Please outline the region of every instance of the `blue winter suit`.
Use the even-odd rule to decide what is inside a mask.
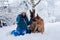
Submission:
[[[16,31],[15,29],[12,33],[15,31],[14,35],[16,36],[19,35],[23,35],[27,33],[31,33],[30,29],[29,29],[26,27],[32,23],[32,20],[30,18],[30,22],[27,17],[28,16],[24,16],[23,18],[22,14],[19,14],[16,19],[17,25]]]

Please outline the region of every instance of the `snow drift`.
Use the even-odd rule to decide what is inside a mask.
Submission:
[[[11,31],[15,29],[17,25],[14,25],[6,27],[0,28],[0,40],[60,40],[60,22],[55,22],[57,23],[45,23],[45,30],[44,34],[38,33],[25,34],[24,36],[19,36],[15,37],[15,36],[10,34]]]

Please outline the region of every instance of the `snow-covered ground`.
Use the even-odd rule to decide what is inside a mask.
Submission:
[[[45,23],[45,30],[44,34],[39,33],[35,33],[27,34],[23,36],[22,35],[20,36],[15,37],[15,36],[10,34],[10,32],[16,28],[16,25],[14,25],[7,27],[0,28],[0,40],[60,40],[60,22],[55,22],[57,23]]]
[[[60,35],[59,34],[60,34],[60,0],[53,0],[53,1],[52,0],[43,0],[36,6],[36,13],[38,13],[40,17],[42,17],[44,19],[44,21],[48,21],[48,22],[54,22],[54,23],[48,23],[46,22],[44,27],[45,27],[45,31],[44,34],[41,34],[41,33],[31,33],[31,34],[27,34],[23,36],[17,36],[16,38],[15,36],[10,34],[11,31],[16,29],[17,25],[12,25],[13,23],[15,23],[16,20],[16,17],[18,14],[20,14],[21,9],[25,7],[25,3],[24,2],[22,2],[23,0],[19,0],[17,1],[17,0],[9,0],[9,6],[7,6],[7,8],[5,10],[4,7],[1,7],[1,6],[3,6],[3,4],[4,4],[5,6],[8,5],[8,2],[4,2],[4,0],[0,0],[0,19],[2,19],[5,20],[6,23],[9,23],[6,25],[11,24],[12,26],[8,26],[8,27],[3,27],[3,28],[0,28],[0,40],[60,40]],[[31,8],[30,7],[32,6],[30,4],[28,4],[27,0],[25,0],[27,5],[28,4],[27,9],[30,10]],[[28,18],[29,18],[30,15],[29,12],[27,12]],[[4,3],[2,3],[3,1]],[[23,4],[24,4],[24,7]],[[35,0],[35,1],[37,1]],[[20,5],[20,4],[22,4]],[[21,8],[21,7],[23,7]],[[7,1],[7,0],[6,0]],[[5,4],[4,3],[5,3]],[[12,16],[11,16],[12,15]]]

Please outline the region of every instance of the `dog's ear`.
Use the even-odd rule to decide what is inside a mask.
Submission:
[[[38,17],[39,17],[38,13],[37,16]]]
[[[38,14],[37,15],[38,20],[40,18]]]
[[[35,14],[35,9],[33,9],[31,10],[33,11],[29,10],[30,12],[30,14]]]
[[[32,10],[35,15],[35,9],[32,9]]]
[[[32,13],[31,9],[30,11],[29,9],[30,13],[31,15]]]

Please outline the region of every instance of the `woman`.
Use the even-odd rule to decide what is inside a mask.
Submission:
[[[31,33],[30,29],[26,29],[28,28],[26,27],[32,23],[32,20],[29,21],[26,15],[26,12],[24,10],[22,13],[18,15],[16,19],[17,25],[17,26],[16,30],[15,30],[11,33],[15,32],[14,33],[15,36],[19,35],[23,35],[27,33]]]

